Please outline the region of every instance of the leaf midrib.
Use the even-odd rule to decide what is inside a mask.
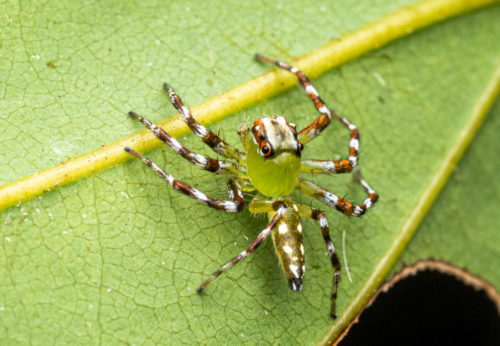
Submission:
[[[425,27],[500,1],[498,0],[479,0],[475,1],[459,0],[427,0],[399,10],[337,39],[332,40],[321,47],[293,60],[292,63],[313,78],[317,77],[333,68]],[[128,160],[129,156],[123,150],[123,146],[133,146],[137,151],[144,152],[158,147],[161,143],[150,131],[142,130],[124,138],[67,161],[4,185],[0,187],[0,211],[16,204],[22,202],[69,183]],[[209,99],[192,108],[192,112],[201,123],[206,125],[222,119],[237,111],[281,93],[296,84],[295,77],[284,71],[268,72]],[[190,131],[177,114],[158,123],[174,137],[183,136]]]

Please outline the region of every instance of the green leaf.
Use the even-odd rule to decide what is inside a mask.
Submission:
[[[495,182],[500,170],[500,160],[496,159],[500,150],[500,143],[497,138],[500,130],[500,104],[498,101],[495,106],[484,122],[474,141],[454,171],[450,179],[431,209],[422,222],[398,263],[393,268],[398,271],[402,263],[410,264],[416,260],[430,257],[446,261],[466,269],[473,274],[477,275],[489,282],[500,292],[500,272],[495,264],[500,256],[500,235],[497,228],[500,223],[500,216],[497,211],[500,188]]]
[[[201,296],[194,291],[200,282],[246,246],[266,224],[266,219],[249,214],[228,215],[212,210],[177,193],[150,170],[136,160],[93,175],[2,212],[0,222],[2,248],[0,252],[0,340],[4,343],[156,343],[317,342],[337,332],[342,320],[403,227],[467,122],[499,65],[500,49],[497,44],[499,7],[491,8],[440,24],[377,51],[313,81],[325,100],[359,127],[362,138],[360,156],[364,176],[382,197],[378,205],[361,220],[352,220],[298,194],[297,199],[326,210],[336,248],[348,263],[352,282],[348,280],[344,265],[338,303],[339,319],[336,323],[328,317],[332,272],[318,225],[304,221],[307,272],[302,293],[291,292],[281,272],[269,241],[257,253],[211,284]],[[173,111],[160,85],[168,80],[188,105],[194,105],[270,69],[251,60],[255,50],[288,61],[413,1],[379,1],[375,4],[353,6],[351,1],[315,3],[314,8],[296,0],[283,5],[229,2],[220,7],[204,2],[164,4],[98,3],[15,3],[1,5],[2,47],[0,51],[1,161],[0,184],[7,183],[128,135],[141,127],[125,115],[131,108],[157,122]],[[283,114],[300,128],[315,118],[316,112],[299,87],[278,97],[245,110],[212,126],[230,143],[238,143],[236,128],[241,121],[249,123],[261,115]],[[225,181],[193,167],[164,147],[147,154],[163,168],[210,195],[224,197]],[[329,159],[346,155],[348,135],[343,127],[334,125],[304,150],[305,157]],[[363,194],[350,176],[314,177],[315,181],[354,201],[362,201]],[[189,135],[181,141],[190,149],[206,154],[212,153],[195,138]],[[346,230],[345,248],[341,240]]]

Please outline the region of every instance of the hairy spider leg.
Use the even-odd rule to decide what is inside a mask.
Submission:
[[[131,111],[129,115],[143,123],[148,128],[162,141],[169,146],[180,155],[193,164],[213,173],[222,174],[239,174],[238,166],[232,162],[222,161],[200,155],[191,151],[184,147],[181,143],[171,136],[163,129],[161,127],[157,126],[147,119]]]
[[[332,193],[310,181],[300,178],[297,187],[305,193],[319,200],[329,206],[334,208],[348,216],[354,216],[358,217],[362,215],[376,203],[378,199],[378,194],[363,180],[359,171],[354,174],[356,181],[362,185],[368,196],[361,205],[356,205],[346,200],[341,198],[337,195]]]
[[[297,68],[280,61],[265,57],[259,54],[255,54],[255,59],[262,62],[267,62],[273,64],[278,67],[289,71],[295,74],[311,100],[320,114],[312,123],[298,133],[298,139],[301,144],[306,144],[320,134],[320,132],[326,128],[331,121],[332,114],[332,110],[327,107],[325,103],[321,98],[319,94],[306,75],[302,71]]]
[[[164,82],[164,88],[168,94],[169,98],[171,102],[180,114],[185,122],[190,128],[192,132],[202,139],[205,143],[217,153],[227,158],[235,159],[241,162],[244,156],[236,149],[224,141],[212,131],[210,131],[205,127],[195,120],[190,111],[184,104],[180,98],[168,84]]]
[[[241,211],[244,205],[244,201],[240,185],[236,179],[230,179],[228,182],[228,192],[230,200],[219,200],[211,198],[202,192],[186,184],[180,180],[177,180],[157,166],[155,163],[129,147],[124,147],[126,152],[140,159],[145,164],[154,170],[176,190],[214,209],[223,211],[236,213]]]
[[[336,319],[336,303],[338,284],[340,280],[340,274],[341,268],[339,258],[330,237],[329,229],[327,221],[325,214],[321,211],[304,205],[298,205],[300,216],[312,219],[317,221],[320,225],[321,230],[331,261],[334,272],[333,284],[331,298],[331,316]]]
[[[281,219],[286,211],[286,207],[283,203],[277,202],[281,204],[280,205],[275,214],[269,223],[264,229],[256,238],[253,242],[248,245],[247,249],[243,251],[222,267],[214,272],[211,276],[200,285],[197,290],[199,293],[209,284],[219,276],[247,257],[255,251],[266,238],[270,235],[272,231]]]
[[[301,165],[301,172],[315,174],[325,174],[346,173],[351,172],[358,162],[358,154],[360,143],[360,137],[359,132],[356,126],[343,117],[334,112],[332,112],[335,117],[350,130],[350,139],[348,159],[336,160],[302,160]]]

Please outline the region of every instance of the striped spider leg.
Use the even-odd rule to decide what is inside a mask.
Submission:
[[[199,137],[218,154],[222,155],[226,158],[235,159],[244,164],[244,155],[224,141],[213,132],[208,130],[202,125],[196,121],[196,120],[192,115],[189,109],[185,106],[180,98],[167,83],[164,83],[164,88],[168,95],[171,102],[180,114],[187,125],[189,126],[193,133]]]
[[[309,142],[317,136],[330,124],[332,115],[330,110],[326,105],[319,95],[319,94],[306,75],[302,71],[297,68],[280,61],[271,59],[263,56],[259,54],[255,54],[255,59],[259,61],[273,64],[280,68],[295,74],[302,86],[320,114],[311,124],[298,133],[298,140],[303,145]]]
[[[338,284],[340,280],[340,271],[341,267],[338,255],[331,240],[330,235],[328,224],[325,214],[321,211],[304,205],[299,205],[300,216],[307,218],[315,220],[319,222],[321,230],[324,240],[326,244],[327,250],[331,260],[332,266],[334,269],[334,276],[332,288],[331,299],[331,307],[330,314],[332,318],[336,318],[336,300],[337,296]]]
[[[243,251],[227,263],[224,266],[217,270],[196,289],[198,293],[202,292],[204,288],[219,276],[247,257],[254,252],[267,237],[272,233],[274,234],[273,230],[282,222],[287,210],[288,210],[284,203],[279,201],[277,202],[270,202],[271,206],[269,212],[272,212],[274,214],[269,218],[271,219],[269,223],[253,242],[248,245],[247,249]]]
[[[145,164],[154,170],[176,190],[187,195],[192,198],[215,209],[227,212],[240,212],[244,205],[243,195],[241,187],[242,180],[244,179],[244,168],[238,164],[228,161],[222,161],[202,156],[187,149],[163,129],[141,116],[132,111],[128,115],[140,121],[147,127],[161,140],[169,146],[177,153],[193,164],[198,166],[208,171],[218,174],[231,174],[236,175],[236,178],[231,178],[228,182],[228,186],[229,200],[220,200],[211,198],[202,192],[186,184],[180,180],[176,179],[160,168],[153,162],[134,150],[128,147],[123,148],[126,152],[138,158]],[[164,86],[172,103],[181,114],[185,122],[195,134],[202,138],[204,142],[216,152],[229,158],[239,159],[241,155],[238,151],[227,144],[214,133],[208,130],[194,119],[189,110],[175,93],[172,88],[165,83]]]

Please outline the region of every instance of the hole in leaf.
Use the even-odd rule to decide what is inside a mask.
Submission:
[[[500,296],[490,284],[460,269],[439,261],[429,260],[418,262],[412,266],[406,267],[391,280],[383,285],[361,313],[335,343],[342,346],[355,345],[500,345]]]

